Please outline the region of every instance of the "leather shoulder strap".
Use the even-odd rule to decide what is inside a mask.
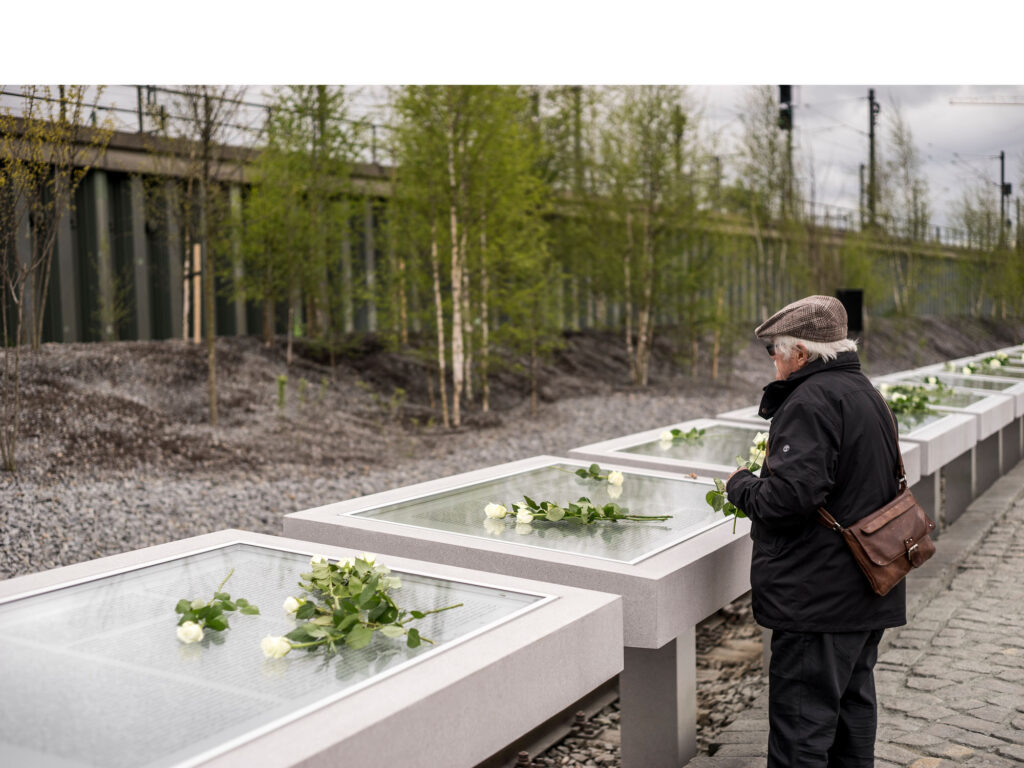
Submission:
[[[872,386],[872,389],[882,401],[884,407],[890,418],[893,429],[896,451],[898,459],[898,471],[897,478],[900,484],[901,491],[907,488],[906,474],[901,450],[899,446],[898,429],[894,416],[888,404],[882,396],[880,392]]]

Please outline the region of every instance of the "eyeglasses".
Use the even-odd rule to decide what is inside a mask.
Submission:
[[[765,346],[767,352],[770,357],[774,357],[775,353],[775,346],[773,342],[769,342],[765,344]]]

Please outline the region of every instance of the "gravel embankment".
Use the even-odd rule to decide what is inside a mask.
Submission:
[[[705,416],[754,402],[756,387],[748,393],[727,388],[718,393],[690,395],[620,393],[543,404],[535,420],[524,406],[506,413],[500,426],[448,433],[405,434],[394,425],[382,424],[376,438],[382,448],[377,465],[360,462],[343,463],[329,471],[288,465],[256,471],[242,469],[170,474],[156,467],[71,474],[55,478],[27,477],[0,485],[0,578],[7,578],[227,528],[235,528],[280,535],[285,513],[540,454],[559,454],[575,446],[699,416]]]

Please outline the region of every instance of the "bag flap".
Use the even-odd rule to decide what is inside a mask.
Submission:
[[[913,506],[917,506],[917,502],[910,491],[906,490],[897,495],[897,497],[874,513],[864,518],[856,524],[864,534],[871,535],[896,518],[904,513]]]

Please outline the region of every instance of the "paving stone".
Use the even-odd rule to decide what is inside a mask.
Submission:
[[[1004,745],[996,748],[996,753],[1002,756],[1014,759],[1019,761],[1024,762],[1024,746],[1018,745]]]

